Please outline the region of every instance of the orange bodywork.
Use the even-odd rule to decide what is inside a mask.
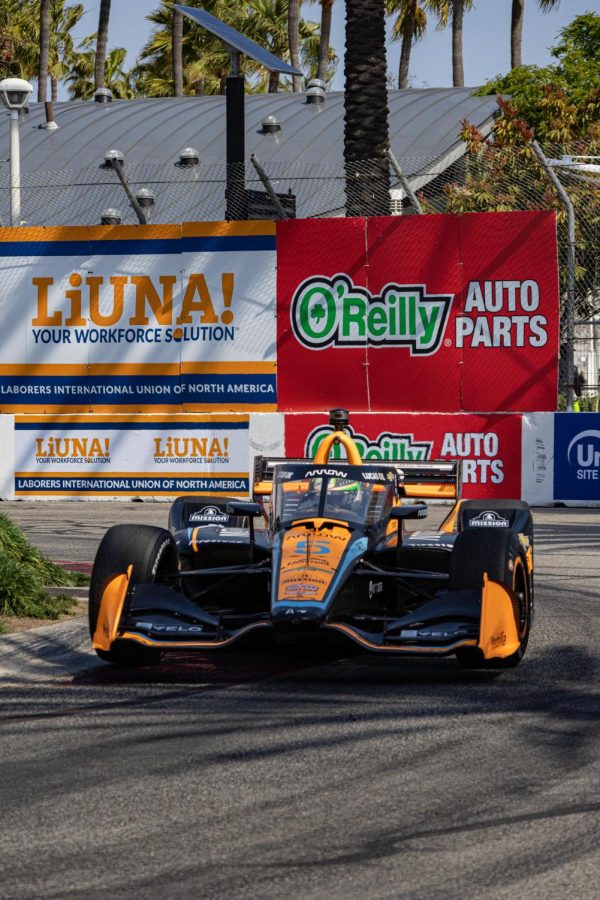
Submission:
[[[132,566],[129,566],[126,573],[115,576],[107,585],[102,596],[98,618],[92,642],[93,648],[108,651],[116,637],[120,619],[127,593],[131,576]]]
[[[277,601],[304,600],[323,601],[333,578],[337,573],[340,561],[351,536],[351,531],[342,525],[332,525],[331,520],[310,519],[310,529],[300,521],[287,531],[283,538],[278,594]],[[323,530],[323,525],[326,520],[328,527]]]

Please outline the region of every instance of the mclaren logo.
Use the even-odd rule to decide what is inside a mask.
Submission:
[[[468,525],[471,527],[496,527],[509,528],[509,520],[501,516],[496,511],[489,510],[481,513],[476,517],[469,520]]]
[[[347,274],[337,274],[332,279],[322,276],[311,277],[300,284],[293,297],[291,307],[291,324],[297,340],[310,349],[319,350],[329,347],[406,346],[412,355],[427,355],[435,353],[440,346],[447,324],[453,295],[429,295],[424,285],[407,286],[390,283],[383,288],[380,295],[372,295],[364,288],[355,285]]]

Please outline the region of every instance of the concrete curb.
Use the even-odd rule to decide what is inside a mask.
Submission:
[[[67,621],[6,635],[0,636],[0,684],[13,683],[29,683],[37,681],[69,680],[74,675],[91,668],[103,665],[91,648],[86,617],[78,617]]]

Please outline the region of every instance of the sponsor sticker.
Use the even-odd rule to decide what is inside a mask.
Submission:
[[[481,513],[476,517],[469,519],[468,522],[469,527],[496,527],[509,528],[509,520],[503,517],[493,510],[489,510]]]
[[[554,494],[556,500],[585,500],[600,501],[600,414],[592,413],[558,413],[555,417],[554,478]]]

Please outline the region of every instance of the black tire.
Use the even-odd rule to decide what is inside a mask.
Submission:
[[[466,668],[493,669],[507,669],[517,666],[525,654],[531,626],[533,607],[532,579],[529,574],[520,543],[515,533],[509,530],[484,532],[480,529],[459,532],[452,552],[450,570],[450,590],[482,590],[484,571],[493,580],[512,589],[517,607],[515,611],[520,641],[520,648],[510,656],[503,658],[485,659],[480,648],[463,648],[456,651],[457,660]]]
[[[118,525],[110,528],[100,543],[93,566],[89,595],[89,628],[91,637],[95,631],[102,597],[107,585],[115,576],[126,572],[129,566],[133,566],[130,584],[160,582],[165,576],[174,574],[178,568],[178,555],[173,536],[165,529],[144,525]],[[162,656],[160,649],[144,647],[132,641],[116,641],[111,651],[97,650],[98,656],[105,661],[124,666],[143,666],[159,663]]]

